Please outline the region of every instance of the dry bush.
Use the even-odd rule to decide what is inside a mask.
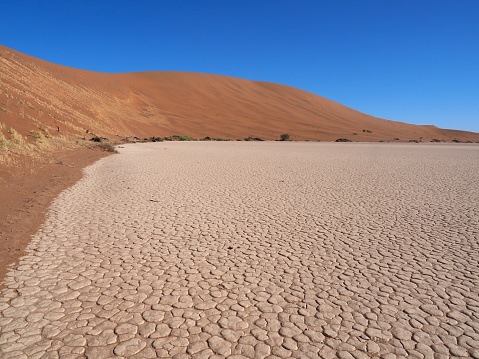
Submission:
[[[101,149],[104,151],[115,153],[119,153],[118,152],[115,147],[115,146],[109,143],[102,142],[97,144],[94,146]]]

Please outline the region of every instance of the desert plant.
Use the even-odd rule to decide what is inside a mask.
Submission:
[[[0,125],[0,148],[5,146],[7,142],[7,140],[4,134],[1,130],[3,128],[1,122]]]
[[[148,140],[151,142],[162,142],[165,140],[161,137],[150,137]]]
[[[345,138],[340,138],[335,141],[336,142],[352,142],[352,140]]]
[[[188,136],[173,135],[173,136],[163,138],[165,139],[163,140],[172,141],[196,141],[196,139],[192,137]]]
[[[290,139],[290,135],[288,134],[281,134],[280,137],[280,141],[288,141]]]
[[[114,146],[109,143],[102,142],[95,146],[105,151],[114,153],[118,153]]]
[[[25,138],[19,133],[13,129],[11,131],[11,139],[12,143],[20,145],[23,145],[25,142]]]
[[[42,135],[37,131],[32,130],[30,131],[29,132],[29,136],[34,137],[32,138],[38,139],[42,137]]]

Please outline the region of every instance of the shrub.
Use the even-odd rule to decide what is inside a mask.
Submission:
[[[162,142],[165,140],[161,137],[150,137],[148,140],[151,142]]]
[[[196,139],[188,136],[184,136],[174,135],[172,136],[163,138],[165,139],[163,140],[170,141],[196,141]]]
[[[101,142],[96,146],[104,151],[116,153],[118,153],[114,146],[108,143]]]
[[[353,142],[349,139],[345,138],[340,138],[335,141],[336,142]]]
[[[290,139],[290,135],[288,134],[281,134],[280,136],[280,140],[283,141],[288,141]]]

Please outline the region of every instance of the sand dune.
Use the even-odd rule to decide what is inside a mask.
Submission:
[[[334,140],[338,138],[348,138],[354,141],[393,141],[398,137],[400,141],[419,140],[428,141],[434,138],[446,141],[457,139],[463,141],[479,141],[479,134],[461,131],[446,130],[431,126],[419,126],[375,118],[314,94],[299,89],[277,84],[253,81],[217,75],[177,72],[148,72],[108,74],[75,69],[50,63],[0,45],[0,88],[0,122],[15,129],[23,135],[47,133],[51,136],[64,135],[78,137],[83,137],[86,131],[107,137],[116,135],[146,137],[155,136],[186,135],[198,138],[207,136],[235,139],[253,136],[269,140],[278,139],[282,133],[287,133],[295,140]]]

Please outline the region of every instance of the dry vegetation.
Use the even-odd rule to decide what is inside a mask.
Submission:
[[[21,157],[28,157],[38,161],[42,161],[48,158],[48,154],[56,150],[69,148],[72,149],[83,147],[103,150],[109,152],[117,152],[115,146],[121,143],[120,141],[98,142],[93,142],[81,139],[73,139],[61,136],[50,136],[47,131],[39,131],[31,130],[28,136],[23,136],[13,128],[0,123],[0,164],[13,164]]]
[[[22,135],[12,127],[7,126],[0,122],[0,163],[7,163],[14,162],[16,157],[21,156],[27,156],[35,158],[39,157],[40,153],[49,150],[52,146],[52,141],[46,136],[38,132],[31,133],[35,137],[34,141],[29,141]]]

